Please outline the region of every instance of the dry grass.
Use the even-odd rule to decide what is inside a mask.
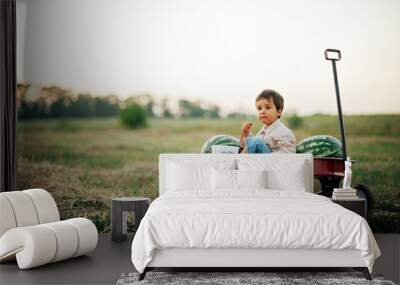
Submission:
[[[158,154],[163,153],[198,153],[205,140],[211,136],[222,133],[237,136],[243,120],[228,119],[222,120],[151,120],[149,128],[137,130],[128,130],[121,127],[114,117],[113,119],[58,120],[23,122],[18,123],[18,159],[17,182],[19,189],[34,188],[44,188],[51,192],[55,198],[63,219],[78,216],[86,216],[95,222],[100,232],[108,232],[110,228],[110,206],[112,197],[121,196],[145,196],[154,199],[158,194]],[[378,208],[371,223],[376,232],[400,232],[400,151],[400,115],[386,116],[357,116],[345,118],[348,143],[348,153],[358,162],[353,169],[354,184],[365,184],[375,195]],[[337,118],[332,116],[311,116],[305,118],[303,126],[295,131],[298,141],[310,135],[323,134],[339,136]],[[255,128],[260,127],[259,123],[255,123]]]

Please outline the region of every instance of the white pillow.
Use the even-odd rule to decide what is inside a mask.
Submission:
[[[236,170],[226,169],[220,169],[212,168],[211,171],[211,189],[214,190],[236,190]]]
[[[237,160],[239,170],[256,170],[265,169],[266,171],[267,188],[274,190],[306,191],[307,191],[308,183],[310,183],[307,178],[307,174],[310,170],[309,169],[305,170],[304,168],[308,166],[305,161],[295,161],[291,159],[268,159],[258,158],[250,158],[252,159],[241,158]]]
[[[209,174],[210,168],[205,167],[193,166],[188,167],[184,165],[174,163],[170,163],[168,170],[169,173],[168,178],[168,190],[175,191],[181,191],[197,189],[210,189],[209,179],[206,178]]]
[[[167,191],[174,191],[197,190],[211,190],[211,168],[220,169],[225,169],[227,170],[235,168],[235,160],[207,160],[202,161],[178,160],[176,161],[169,161],[167,164],[167,174],[166,181]]]
[[[266,170],[239,170],[217,169],[213,168],[211,171],[211,186],[212,190],[216,191],[227,190],[239,190],[242,188],[267,188],[266,174]]]
[[[307,178],[304,172],[304,167],[306,167],[305,163],[293,164],[289,171],[285,171],[284,169],[269,169],[267,172],[267,189],[280,190],[298,191],[307,192]]]
[[[266,171],[267,170],[264,169],[260,170],[236,170],[237,182],[237,187],[238,189],[243,188],[267,188],[267,180]]]

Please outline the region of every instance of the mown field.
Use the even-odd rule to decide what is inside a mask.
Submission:
[[[17,185],[19,189],[34,188],[44,188],[52,193],[59,207],[62,219],[79,216],[84,216],[93,220],[100,232],[110,232],[110,214],[111,198],[118,196],[145,196],[154,199],[158,194],[158,154],[163,153],[198,153],[205,140],[211,136],[222,133],[239,136],[243,119],[220,119],[216,120],[204,119],[154,119],[149,121],[149,127],[137,130],[128,130],[121,126],[117,118],[109,119],[67,119],[18,122],[18,154]],[[348,154],[357,161],[353,168],[353,185],[362,184],[366,186],[373,192],[376,204],[372,219],[369,221],[374,232],[400,233],[400,115],[370,115],[366,116],[345,116]],[[326,134],[340,138],[337,116],[315,115],[303,118],[303,125],[294,131],[298,141],[311,135]],[[254,130],[262,126],[256,119],[251,117],[247,119],[255,123]],[[315,192],[320,184],[317,180]]]

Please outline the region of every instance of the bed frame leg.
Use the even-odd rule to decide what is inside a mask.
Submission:
[[[356,269],[354,270],[360,271],[362,272],[366,280],[372,280],[371,276],[367,267],[357,267],[353,269]]]
[[[147,272],[148,271],[147,267],[146,267],[143,272],[139,274],[138,281],[140,281],[144,279]]]

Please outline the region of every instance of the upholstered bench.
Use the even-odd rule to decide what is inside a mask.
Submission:
[[[51,195],[46,191],[42,189],[29,189],[31,190],[7,192],[0,193],[0,262],[16,259],[20,269],[26,269],[83,255],[95,249],[98,239],[98,234],[95,225],[89,220],[85,218],[77,218],[60,221],[59,213],[55,202]]]

